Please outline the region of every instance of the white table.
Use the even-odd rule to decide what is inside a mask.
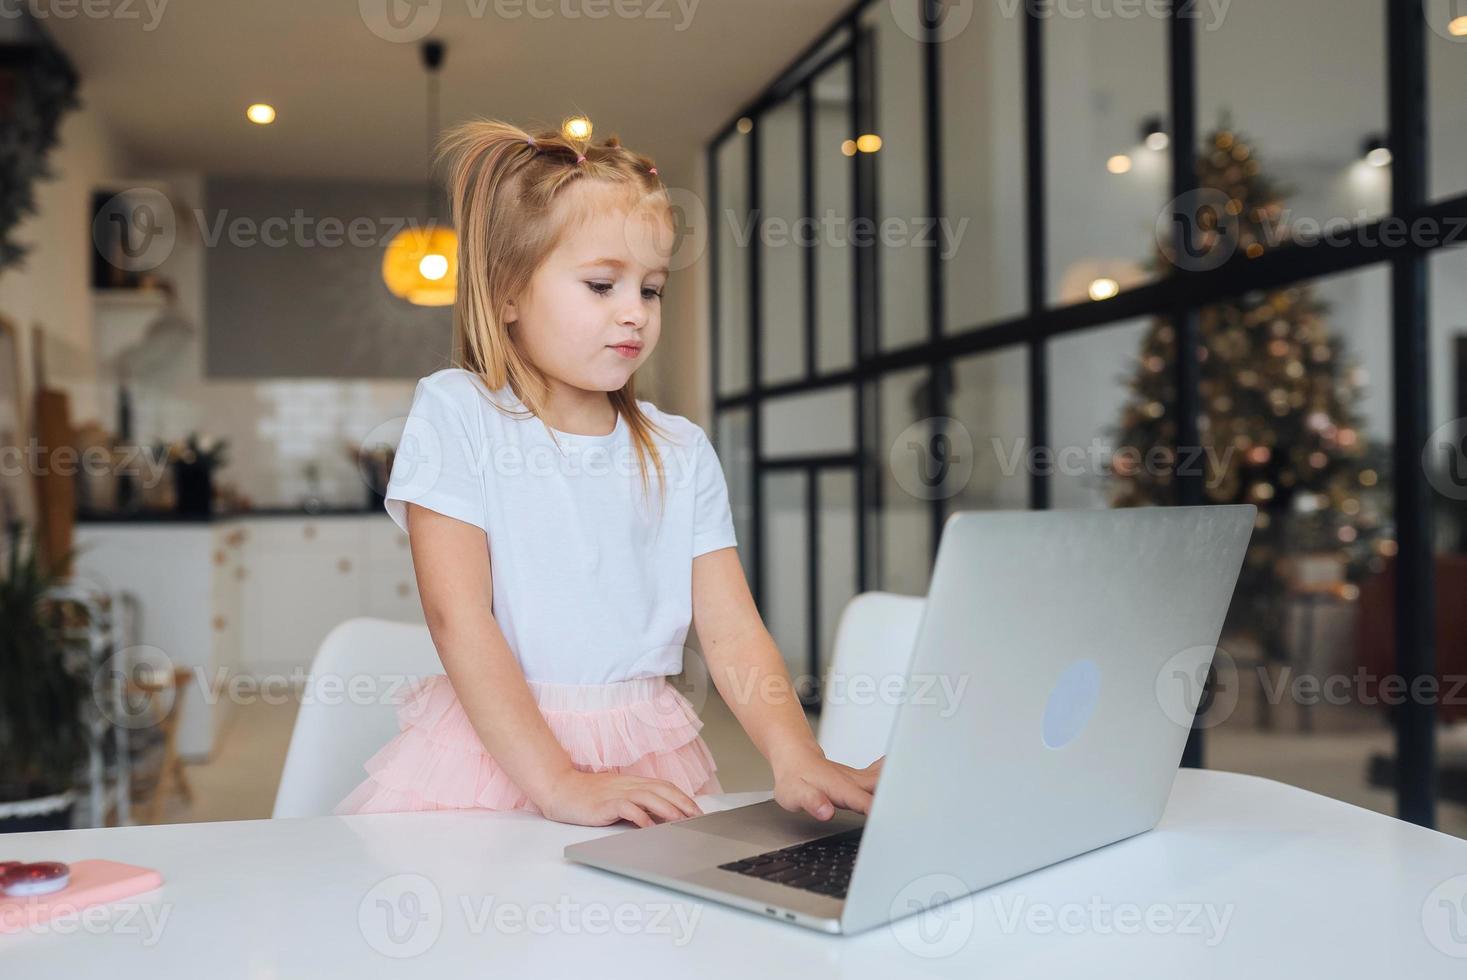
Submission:
[[[74,860],[103,857],[160,869],[167,884],[65,934],[34,932],[0,938],[0,961],[13,977],[165,978],[498,977],[828,977],[1187,977],[1409,977],[1467,977],[1467,842],[1280,784],[1238,774],[1182,770],[1159,829],[946,905],[942,918],[918,916],[853,937],[828,937],[563,861],[563,845],[615,830],[561,825],[524,814],[468,811],[236,822],[60,832],[0,838],[0,858]],[[762,792],[703,800],[707,809],[768,798]]]

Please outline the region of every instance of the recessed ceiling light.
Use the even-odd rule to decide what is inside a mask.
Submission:
[[[1088,291],[1091,299],[1099,301],[1111,298],[1117,295],[1119,291],[1119,284],[1115,279],[1107,277],[1096,278],[1090,285]]]
[[[883,144],[882,138],[878,134],[871,133],[862,135],[856,140],[858,151],[865,153],[874,153],[879,151]]]
[[[1118,154],[1111,157],[1107,162],[1107,169],[1112,174],[1124,174],[1129,172],[1132,168],[1132,160],[1128,155],[1122,154]]]
[[[261,125],[272,124],[276,117],[276,111],[271,105],[263,103],[257,103],[249,106],[246,111],[247,118],[252,122]]]
[[[575,139],[587,139],[591,135],[592,125],[589,119],[583,116],[578,116],[567,120],[563,127],[564,133],[569,137]]]
[[[1463,15],[1455,18],[1448,23],[1448,32],[1455,37],[1467,37],[1467,15]]]

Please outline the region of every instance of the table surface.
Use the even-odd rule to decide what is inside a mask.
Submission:
[[[0,938],[7,975],[131,978],[212,977],[269,978],[519,976],[642,977],[672,975],[758,979],[774,976],[1126,977],[1467,977],[1467,842],[1262,778],[1182,769],[1158,829],[982,891],[933,911],[852,937],[827,936],[564,861],[565,844],[625,829],[565,826],[523,813],[460,811],[154,826],[17,835],[0,839],[0,859],[72,861],[105,858],[158,869],[165,886],[90,915]],[[701,799],[709,810],[769,798],[758,792]]]

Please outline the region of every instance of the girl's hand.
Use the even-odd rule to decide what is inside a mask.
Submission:
[[[884,755],[862,770],[829,761],[817,747],[809,747],[772,760],[775,778],[775,799],[783,808],[792,812],[803,810],[820,820],[832,819],[836,806],[868,814],[884,760]]]
[[[637,775],[614,773],[592,773],[571,769],[551,784],[546,801],[535,801],[543,815],[554,821],[589,826],[606,826],[624,818],[639,827],[651,827],[657,817],[670,821],[701,815],[702,811],[692,799],[671,782]]]

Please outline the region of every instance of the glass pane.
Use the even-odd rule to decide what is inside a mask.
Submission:
[[[841,613],[858,590],[857,562],[856,478],[852,470],[822,470],[818,477],[819,506],[818,519],[820,574],[819,592],[820,614],[820,664],[822,675],[829,665],[833,652],[835,635]]]
[[[813,80],[815,193],[814,216],[820,223],[816,261],[817,291],[816,303],[817,331],[816,367],[819,372],[835,371],[851,366],[854,357],[855,335],[853,296],[856,250],[851,247],[846,232],[850,229],[854,177],[853,158],[844,153],[841,146],[850,139],[851,61],[846,57]]]
[[[741,392],[749,387],[749,280],[748,269],[749,245],[743,239],[748,224],[749,210],[747,187],[749,145],[744,136],[736,134],[726,138],[717,151],[719,212],[717,216],[719,296],[718,316],[719,388],[721,395]]]
[[[886,350],[918,342],[927,338],[926,263],[931,250],[920,246],[930,209],[926,200],[925,119],[923,92],[922,48],[909,24],[898,23],[889,4],[872,4],[862,15],[863,24],[871,30],[875,81],[875,133],[881,140],[876,156],[876,206],[874,235],[879,273],[879,348]]]
[[[800,98],[787,99],[764,114],[757,122],[760,128],[761,185],[760,248],[762,259],[762,296],[761,379],[768,384],[803,376],[805,369],[804,318],[805,248],[798,244],[804,239],[802,187],[805,164],[802,147]]]
[[[1467,442],[1467,332],[1467,253],[1455,250],[1435,253],[1430,260],[1431,348],[1429,360],[1431,401],[1430,421],[1434,434],[1428,445],[1428,473],[1438,506],[1436,526],[1438,551],[1450,553],[1467,553]]]
[[[1433,430],[1424,455],[1435,507],[1436,541],[1436,600],[1439,610],[1454,607],[1467,592],[1467,253],[1455,250],[1434,254],[1430,260],[1431,344],[1429,363],[1431,374],[1431,426]],[[1467,639],[1460,618],[1447,617],[1437,635],[1437,671],[1444,693],[1467,672]],[[1459,773],[1461,764],[1449,761],[1467,718],[1467,697],[1441,698],[1439,720],[1445,728],[1439,733],[1443,762],[1442,782],[1450,765]],[[1438,830],[1467,838],[1467,806],[1445,803],[1438,808]]]
[[[980,509],[1024,509],[1028,506],[1030,470],[1029,466],[1028,351],[1022,346],[966,357],[954,361],[954,386],[950,405],[958,426],[950,428],[956,466],[964,456],[972,461],[971,473],[955,487],[949,510]]]
[[[1058,337],[1048,345],[1051,456],[1031,455],[1031,465],[1046,467],[1051,473],[1051,501],[1055,508],[1093,508],[1110,506],[1115,491],[1109,479],[1109,466],[1123,412],[1140,361],[1139,352],[1150,325],[1146,320],[1130,320],[1110,327]]]
[[[998,4],[970,5],[974,21],[944,43],[940,51],[944,205],[942,217],[932,236],[945,262],[946,315],[943,331],[955,332],[1022,313],[1026,308],[1025,227],[1025,182],[1023,145],[1022,46],[1023,17],[1005,16]]]
[[[1387,576],[1387,558],[1395,553],[1390,470],[1389,269],[1380,267],[1242,297],[1204,311],[1200,324],[1211,356],[1203,366],[1209,444],[1234,450],[1208,487],[1209,498],[1218,502],[1253,502],[1260,513],[1224,632],[1223,690],[1231,689],[1210,714],[1209,765],[1262,775],[1387,813],[1394,811],[1394,790],[1383,774],[1394,752],[1389,710],[1380,700],[1379,680],[1396,671],[1391,640],[1395,588]]]
[[[1084,303],[1089,297],[1154,279],[1155,227],[1157,216],[1170,198],[1169,153],[1145,144],[1142,129],[1167,128],[1168,90],[1166,20],[1158,17],[1052,16],[1044,21],[1047,223],[1049,265],[1047,295],[1052,304]],[[1011,246],[1022,253],[1021,240]]]
[[[911,595],[926,595],[932,557],[931,502],[935,475],[938,490],[946,485],[947,473],[941,468],[946,454],[935,440],[936,431],[928,409],[929,372],[923,367],[890,373],[881,379],[878,386],[879,424],[875,460],[881,471],[877,550],[878,589]]]
[[[752,502],[753,475],[750,424],[750,413],[748,409],[737,409],[723,412],[719,416],[716,448],[726,479],[740,558],[746,577],[751,576],[756,556],[752,530],[753,515]]]
[[[1460,0],[1426,0],[1425,12],[1431,32],[1427,35],[1428,100],[1430,144],[1429,193],[1432,198],[1452,197],[1467,192],[1467,101],[1461,97],[1467,89],[1467,4]]]
[[[1275,185],[1287,210],[1272,224],[1277,235],[1287,227],[1304,234],[1314,222],[1342,227],[1390,212],[1390,168],[1367,162],[1366,142],[1384,140],[1387,133],[1384,0],[1355,0],[1343,6],[1336,0],[1233,0],[1215,29],[1198,31],[1199,114],[1205,186],[1237,184],[1224,171],[1257,167],[1256,179]],[[1228,130],[1236,139],[1225,154],[1206,136],[1216,130]]]
[[[761,403],[763,450],[766,459],[800,455],[853,452],[855,447],[854,432],[854,388],[846,386],[768,400]]]
[[[809,673],[808,638],[809,609],[808,604],[808,546],[809,522],[807,518],[805,472],[770,472],[763,477],[765,520],[763,547],[767,556],[761,610],[767,626],[782,654],[793,679]]]

